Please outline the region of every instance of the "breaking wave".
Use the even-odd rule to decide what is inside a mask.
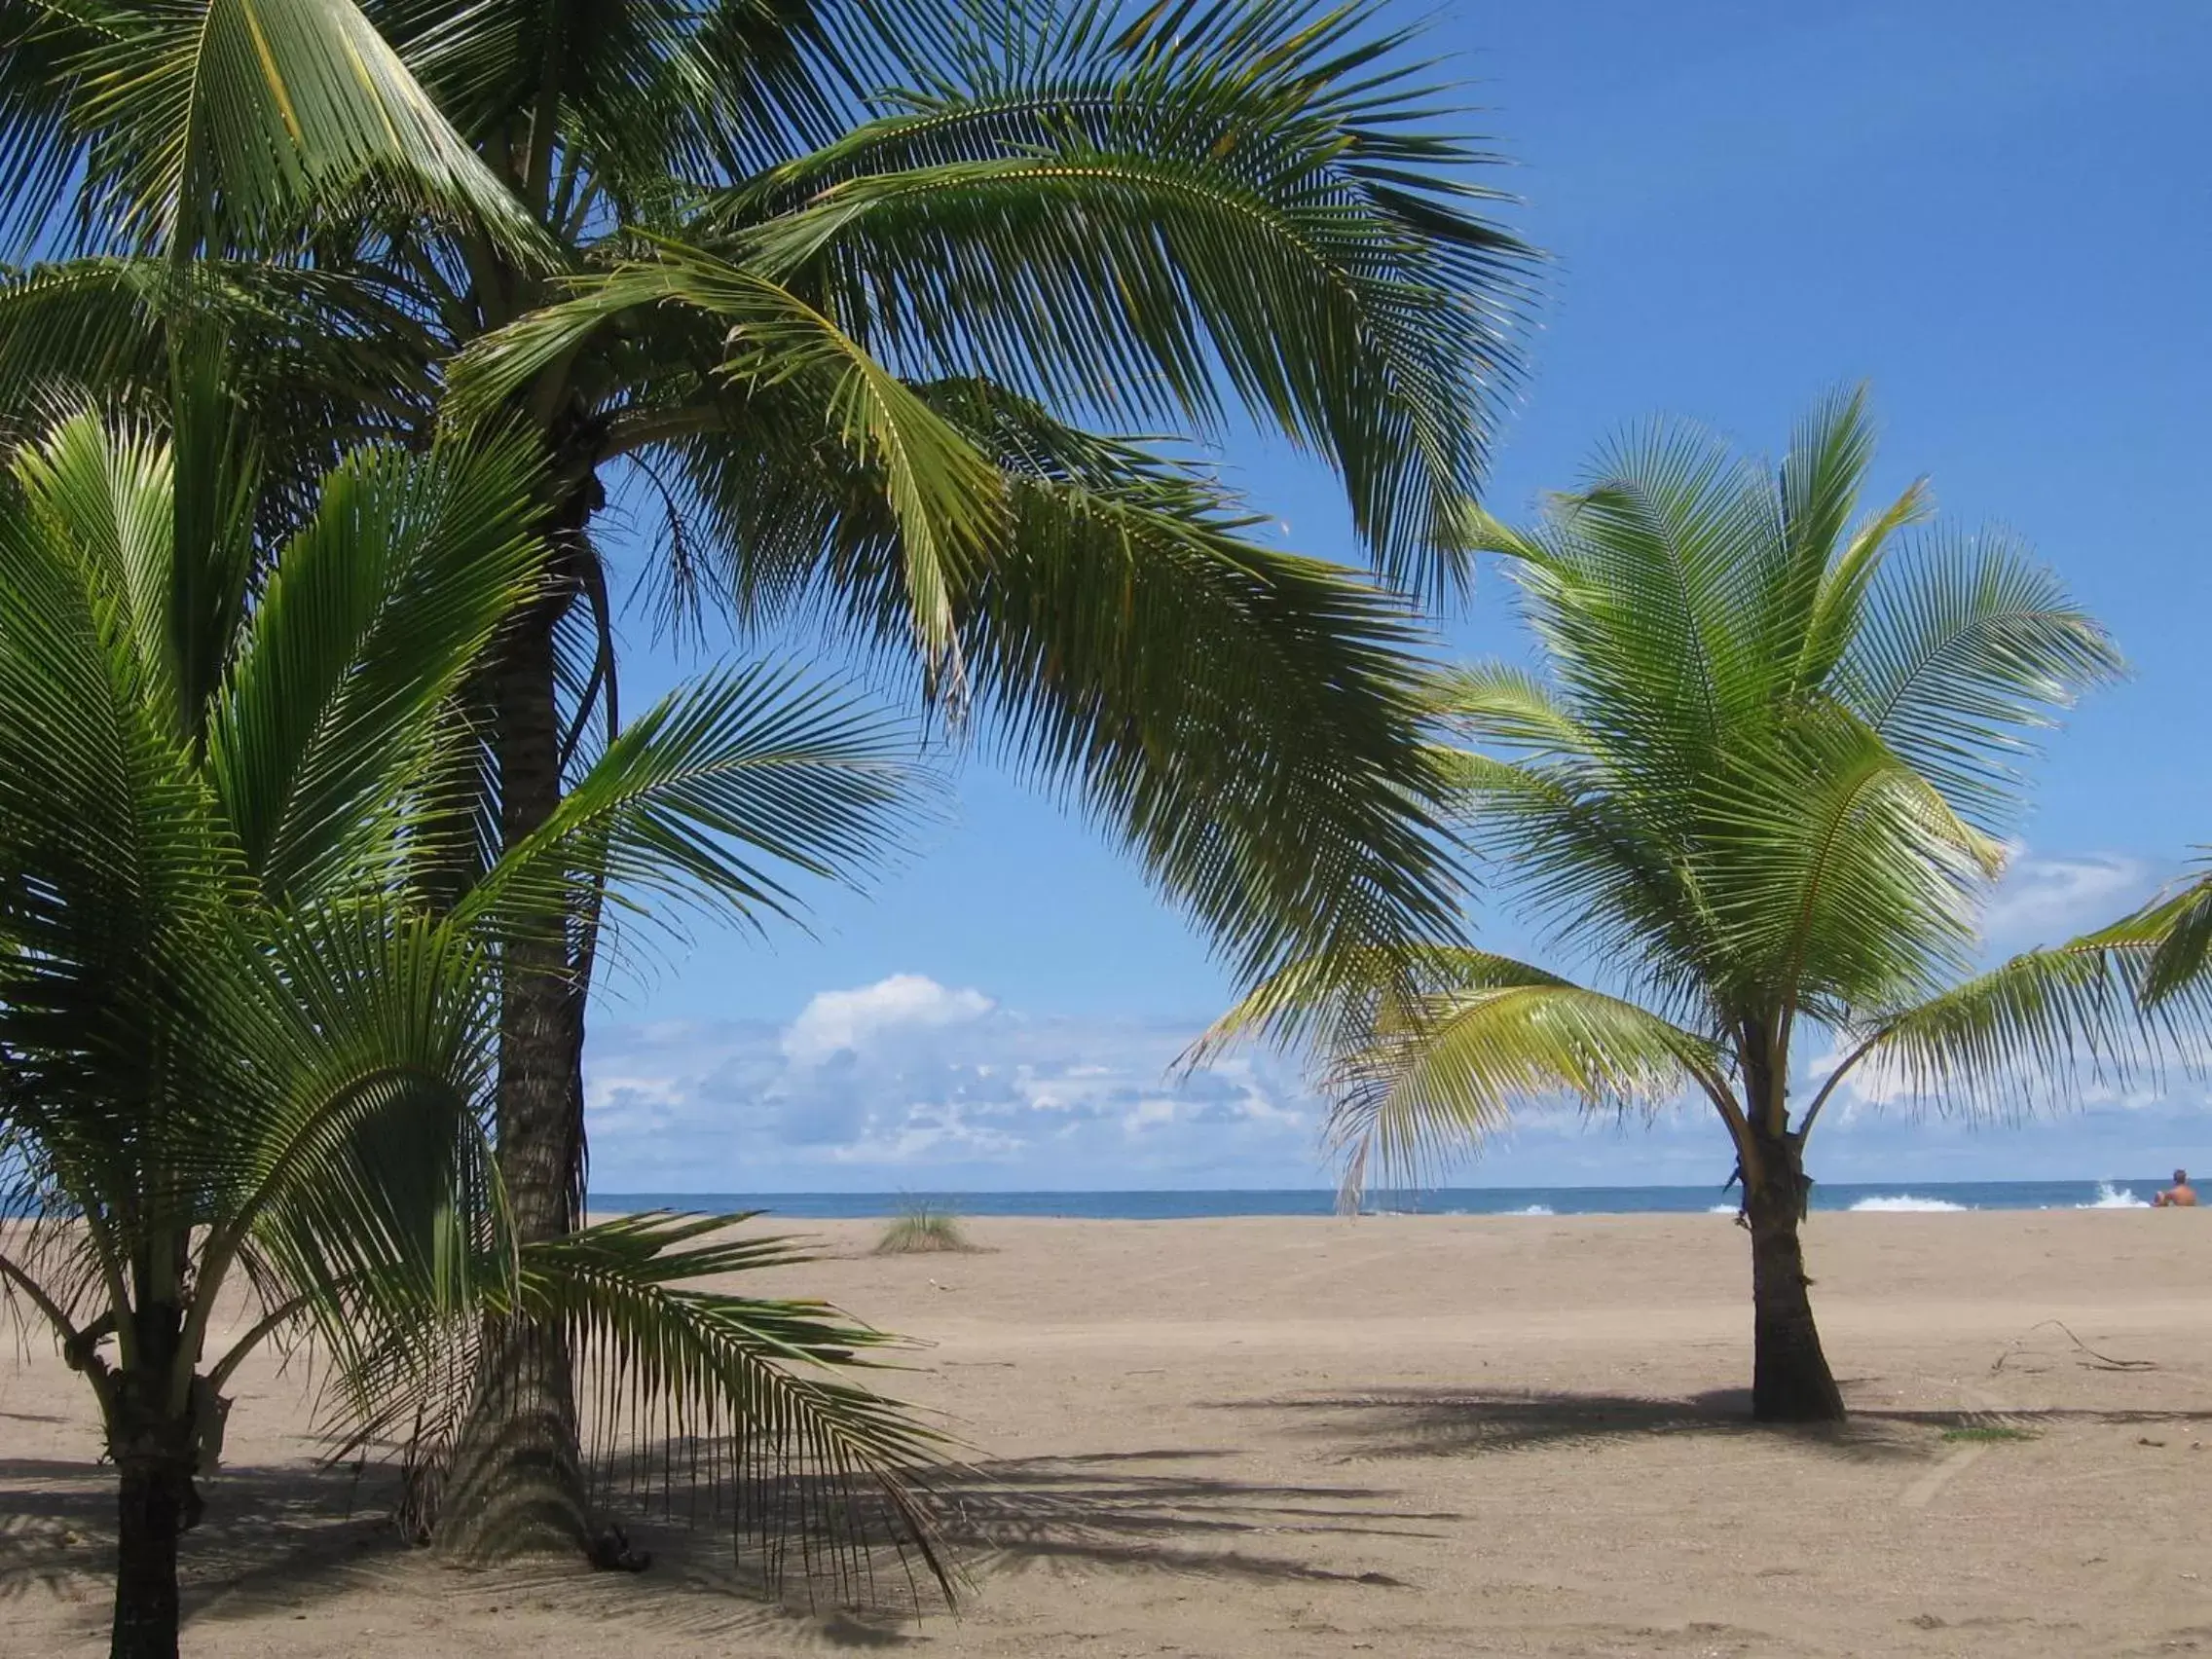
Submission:
[[[2079,1209],[2128,1209],[2152,1207],[2148,1201],[2136,1196],[2132,1189],[2115,1187],[2110,1181],[2099,1181],[2094,1200],[2073,1206]]]
[[[1964,1212],[1971,1206],[1943,1199],[1907,1195],[1880,1195],[1862,1198],[1849,1206],[1852,1212]]]

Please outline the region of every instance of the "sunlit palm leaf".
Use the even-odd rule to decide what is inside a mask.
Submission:
[[[1869,596],[1868,614],[1838,669],[1836,691],[1897,752],[1985,829],[2002,830],[2018,791],[2018,761],[2033,754],[2032,740],[2081,689],[2113,680],[2122,664],[2104,629],[2067,599],[2052,572],[2030,562],[2016,541],[1998,534],[1975,538],[1937,536],[1901,567],[1895,561]]]
[[[520,250],[537,240],[504,187],[453,129],[352,0],[166,0],[160,4],[11,0],[7,34],[35,43],[38,55],[0,75],[0,152],[47,184],[38,211],[18,218],[36,237],[65,196],[58,179],[81,178],[87,217],[126,246],[222,250],[239,242],[268,241],[335,195],[359,193],[396,209],[457,214]]]

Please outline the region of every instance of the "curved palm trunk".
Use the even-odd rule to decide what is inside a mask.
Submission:
[[[585,1553],[589,1535],[572,1362],[567,1332],[558,1324],[514,1317],[487,1321],[473,1397],[439,1509],[441,1546],[469,1557]],[[555,913],[504,950],[497,1101],[498,1160],[518,1242],[547,1242],[573,1232],[579,1220],[583,1160],[580,1067],[583,998],[574,993],[565,917]],[[495,695],[502,842],[511,847],[548,821],[560,804],[560,730],[553,630],[574,588],[564,579],[544,604],[519,622],[506,647]],[[562,506],[552,533],[556,548],[578,537],[595,502],[580,491]]]
[[[1751,1237],[1754,1313],[1754,1364],[1751,1413],[1755,1420],[1775,1422],[1838,1421],[1847,1414],[1825,1357],[1811,1307],[1799,1233],[1811,1186],[1802,1173],[1801,1149],[1793,1137],[1754,1134],[1755,1157],[1746,1161],[1745,1218]]]

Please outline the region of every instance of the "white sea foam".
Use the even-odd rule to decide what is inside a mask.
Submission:
[[[2148,1201],[2136,1196],[2131,1189],[2115,1187],[2111,1182],[2099,1182],[2097,1196],[2093,1200],[2076,1205],[2077,1209],[2128,1209],[2152,1207]]]
[[[1532,1203],[1522,1208],[1499,1213],[1527,1216],[1552,1216],[1556,1214],[1555,1210],[1549,1206],[1539,1203]]]
[[[1715,1204],[1708,1207],[1706,1214],[1735,1216],[1740,1213],[1740,1206],[1733,1204]]]
[[[1970,1206],[1943,1199],[1907,1195],[1881,1195],[1862,1198],[1849,1206],[1853,1212],[1958,1212],[1967,1210]]]

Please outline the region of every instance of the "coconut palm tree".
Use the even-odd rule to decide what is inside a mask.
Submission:
[[[1480,1138],[1515,1106],[1563,1099],[1618,1111],[1688,1097],[1711,1105],[1730,1138],[1753,1257],[1754,1416],[1767,1421],[1837,1419],[1844,1409],[1814,1324],[1799,1231],[1808,1206],[1807,1141],[1825,1108],[1858,1078],[1960,1110],[1984,1111],[2051,1099],[2084,1066],[2126,1072],[2173,1051],[2212,1006],[2191,980],[2152,1015],[2141,1005],[2159,932],[2128,923],[1974,974],[1976,906],[2003,872],[2032,735],[2077,693],[2120,666],[2107,637],[2007,535],[1905,534],[1930,513],[1924,484],[1858,517],[1874,443],[1862,392],[1823,402],[1799,427],[1779,469],[1747,462],[1694,430],[1652,425],[1601,455],[1593,478],[1523,531],[1472,513],[1469,541],[1505,560],[1542,670],[1492,663],[1442,674],[1431,689],[1465,832],[1529,917],[1569,952],[1558,972],[1452,940],[1371,959],[1321,987],[1299,966],[1267,981],[1217,1026],[1212,1043],[1262,1030],[1323,1052],[1353,1187],[1374,1167],[1416,1178],[1431,1155]]]
[[[1436,535],[1480,477],[1489,413],[1513,371],[1505,325],[1522,293],[1527,250],[1485,216],[1484,154],[1448,134],[1425,75],[1372,0],[913,2],[906,0],[505,1],[457,10],[410,0],[0,0],[0,166],[13,180],[10,258],[78,254],[25,271],[0,293],[0,418],[47,380],[129,381],[165,359],[170,318],[217,310],[237,342],[273,472],[309,477],[365,431],[427,441],[461,351],[467,414],[524,421],[540,438],[558,577],[490,680],[500,831],[511,844],[545,823],[611,708],[617,670],[595,521],[612,489],[667,504],[662,592],[678,611],[718,601],[746,623],[808,616],[904,662],[937,706],[992,722],[1018,763],[1099,818],[1246,975],[1337,940],[1441,921],[1443,885],[1395,653],[1412,638],[1397,608],[1253,536],[1254,518],[1188,457],[1092,429],[1277,430],[1341,474],[1363,540],[1389,579],[1450,591],[1460,571]],[[499,1154],[523,1237],[553,1238],[576,1222],[584,1143],[578,1067],[591,929],[517,953],[500,1069]],[[539,1462],[567,1466],[558,1339],[491,1357],[498,1392],[548,1425]]]
[[[790,904],[793,873],[847,873],[878,845],[903,786],[895,730],[837,696],[776,673],[736,673],[676,696],[616,736],[536,835],[483,862],[465,805],[479,748],[462,691],[544,579],[532,447],[517,442],[421,455],[356,451],[321,484],[313,512],[272,555],[258,546],[254,457],[234,429],[211,352],[184,387],[174,432],[79,412],[17,455],[0,480],[0,1213],[20,1218],[0,1235],[0,1294],[44,1323],[95,1398],[120,1497],[113,1654],[176,1654],[178,1540],[203,1507],[194,1480],[219,1456],[232,1377],[269,1342],[307,1335],[333,1360],[337,1419],[359,1442],[446,1424],[463,1400],[479,1320],[555,1327],[609,1382],[599,1392],[610,1431],[734,1435],[750,1472],[835,1502],[866,1493],[937,1566],[903,1481],[934,1442],[896,1407],[835,1376],[886,1341],[818,1306],[709,1293],[695,1279],[797,1258],[778,1241],[719,1235],[726,1218],[636,1217],[543,1243],[517,1239],[489,1139],[504,952],[575,886],[608,880],[611,903],[701,896],[766,913]]]

